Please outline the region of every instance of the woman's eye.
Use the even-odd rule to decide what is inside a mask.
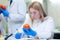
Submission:
[[[30,12],[30,14],[36,14],[38,12]]]
[[[35,14],[38,12],[33,12]]]

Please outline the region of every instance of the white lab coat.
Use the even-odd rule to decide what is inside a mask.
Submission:
[[[12,34],[10,33],[15,34],[17,28],[18,30],[19,26],[20,28],[23,23],[25,19],[26,13],[26,5],[24,1],[25,0],[13,0],[12,5],[11,3],[10,7],[8,7],[9,14],[8,23],[8,30],[9,34]],[[8,39],[10,40],[13,40],[14,35],[13,36]],[[12,39],[10,39],[10,38],[11,38]]]
[[[33,25],[30,18],[28,14],[27,13],[25,23],[23,24],[29,24],[33,30],[37,32],[37,36],[41,39],[43,40],[44,39],[52,38],[51,37],[54,31],[54,22],[52,17],[48,16],[47,16],[43,22],[39,21],[41,20],[33,21]],[[22,32],[23,32],[24,35],[23,29],[22,31],[23,25],[22,27],[20,27],[19,31]]]

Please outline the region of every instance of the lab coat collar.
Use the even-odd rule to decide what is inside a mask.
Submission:
[[[33,20],[33,23],[38,23],[42,21],[39,19],[35,20]]]

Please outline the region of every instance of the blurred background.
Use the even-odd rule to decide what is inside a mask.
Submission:
[[[41,2],[45,11],[49,16],[53,17],[53,18],[55,22],[55,33],[60,33],[60,0],[25,0],[27,7],[27,11],[28,9],[28,7],[30,3],[34,1],[38,1]],[[0,4],[2,4],[8,7],[9,5],[9,1],[11,0],[0,0]]]

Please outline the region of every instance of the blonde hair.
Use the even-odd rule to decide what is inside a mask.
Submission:
[[[33,8],[39,11],[40,13],[40,17],[41,21],[44,21],[44,19],[47,15],[44,10],[40,2],[34,1],[36,2],[34,2],[30,5],[28,9],[29,9],[30,12],[30,8]]]

